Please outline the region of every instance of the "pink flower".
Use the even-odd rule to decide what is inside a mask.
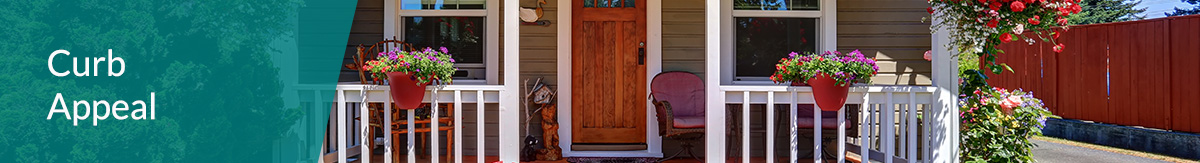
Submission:
[[[1020,96],[1009,96],[1009,97],[999,103],[1001,107],[1003,112],[1010,115],[1012,114],[1012,110],[1014,107],[1018,107],[1023,101]]]
[[[932,51],[928,50],[924,53],[923,58],[928,61],[932,61],[931,56],[932,58],[931,53],[931,52]]]
[[[1056,53],[1058,53],[1062,52],[1062,51],[1064,47],[1064,45],[1060,43],[1060,44],[1054,46],[1053,49]]]

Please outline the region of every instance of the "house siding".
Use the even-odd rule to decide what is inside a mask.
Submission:
[[[892,85],[930,85],[931,68],[930,63],[922,58],[922,54],[930,48],[929,22],[922,22],[922,17],[928,16],[924,9],[929,6],[924,0],[843,0],[838,2],[838,49],[845,51],[859,49],[869,56],[879,59],[880,73],[873,80],[873,84]],[[689,71],[704,77],[704,7],[700,0],[662,0],[662,21],[662,71]],[[557,45],[558,6],[559,0],[547,0],[542,19],[553,23],[549,26],[520,26],[521,73],[519,81],[534,80],[540,77],[548,84],[556,88],[558,84]],[[349,38],[344,63],[353,63],[349,56],[355,53],[354,47],[360,44],[369,45],[383,40],[383,0],[359,0]],[[477,113],[474,104],[464,104],[464,122],[456,123],[464,126],[463,151],[465,155],[475,155]],[[486,154],[497,155],[498,123],[498,106],[491,104],[486,107]],[[357,81],[358,72],[343,68],[340,81]],[[663,140],[663,153],[668,154],[678,151],[678,142]],[[762,109],[752,109],[752,117],[763,117]],[[526,7],[534,6],[534,0],[522,0],[520,5]],[[762,120],[756,118],[752,125],[756,128],[764,126]],[[540,138],[542,131],[538,128],[532,128],[531,134]],[[763,143],[757,143],[751,147],[760,152]],[[764,140],[761,133],[757,133],[751,140]],[[503,78],[503,65],[499,65],[501,75],[496,76]],[[500,54],[498,63],[503,63],[504,54]],[[535,116],[532,122],[540,122],[540,116]],[[521,118],[521,127],[526,124],[525,118]],[[401,140],[396,143],[407,143]]]

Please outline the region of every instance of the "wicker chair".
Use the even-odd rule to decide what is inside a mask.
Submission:
[[[687,152],[693,159],[701,160],[693,153],[694,142],[698,142],[704,137],[705,125],[704,121],[705,113],[705,90],[703,81],[697,76],[688,72],[684,72],[675,71],[661,73],[655,76],[651,83],[651,91],[650,98],[656,109],[660,135],[666,138],[676,140],[681,142],[681,147],[684,149],[668,157],[663,158],[660,162],[674,158],[683,152]]]

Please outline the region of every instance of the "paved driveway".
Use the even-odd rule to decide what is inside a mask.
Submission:
[[[1040,145],[1032,150],[1033,158],[1039,162],[1050,163],[1166,163],[1164,161],[1116,153],[1075,146],[1050,142],[1040,140],[1032,139],[1033,143]]]

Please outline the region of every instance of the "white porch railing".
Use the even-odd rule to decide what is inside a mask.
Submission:
[[[929,107],[933,102],[936,87],[928,86],[856,86],[851,88],[846,104],[859,104],[859,118],[851,119],[859,125],[859,150],[862,160],[875,160],[887,163],[896,162],[916,162],[920,159],[929,158],[929,148],[922,148],[918,151],[918,146],[927,146],[929,139],[918,140],[918,133],[927,131],[918,131],[918,106]],[[790,162],[797,162],[798,140],[797,129],[797,105],[802,104],[815,104],[810,87],[768,86],[719,86],[724,96],[724,104],[741,104],[742,113],[741,120],[742,145],[740,151],[728,151],[742,153],[742,162],[750,162],[750,104],[770,104],[765,106],[767,132],[765,157],[767,162],[775,162],[774,138],[775,118],[775,105],[786,104],[790,106],[790,137]],[[822,150],[821,129],[821,118],[813,118],[814,160],[820,163]],[[844,162],[846,147],[846,134],[845,127],[838,127],[836,157],[838,162]],[[838,112],[838,126],[846,126],[846,112]],[[721,148],[707,148],[708,152],[722,152],[726,144],[719,144]],[[821,110],[814,105],[814,117],[821,117]],[[872,149],[874,141],[879,141],[878,148]],[[709,124],[722,126],[727,123]],[[917,157],[920,152],[924,157]]]
[[[353,123],[347,118],[353,118],[352,111],[358,111],[361,119],[366,119],[369,109],[365,109],[369,103],[383,103],[383,120],[386,124],[382,125],[384,133],[382,133],[385,152],[383,162],[391,163],[394,157],[393,153],[391,128],[392,116],[391,99],[388,85],[367,85],[352,84],[348,85],[337,85],[335,102],[337,115],[335,129],[337,133],[336,137],[330,138],[336,140],[337,162],[347,162],[349,152],[347,148],[356,147],[360,148],[359,160],[370,163],[371,157],[370,147],[373,144],[361,145],[370,139],[364,131],[369,131],[370,127],[369,121],[357,121],[355,128],[347,128],[347,123]],[[463,156],[463,115],[463,103],[476,104],[476,154],[478,162],[485,162],[485,114],[485,104],[509,105],[500,99],[506,88],[501,85],[450,85],[435,91],[427,91],[423,103],[452,104],[454,128],[453,141],[453,162],[461,163]],[[439,105],[430,105],[430,147],[431,162],[439,162],[439,131],[436,126],[440,125],[437,119]],[[407,123],[407,146],[407,162],[416,162],[416,150],[414,133],[415,123]],[[517,140],[500,139],[501,150],[518,150],[516,146],[508,147],[503,145]],[[407,110],[407,122],[414,122],[415,110]],[[499,109],[499,112],[516,112],[516,109]],[[505,134],[517,134],[514,132]]]

